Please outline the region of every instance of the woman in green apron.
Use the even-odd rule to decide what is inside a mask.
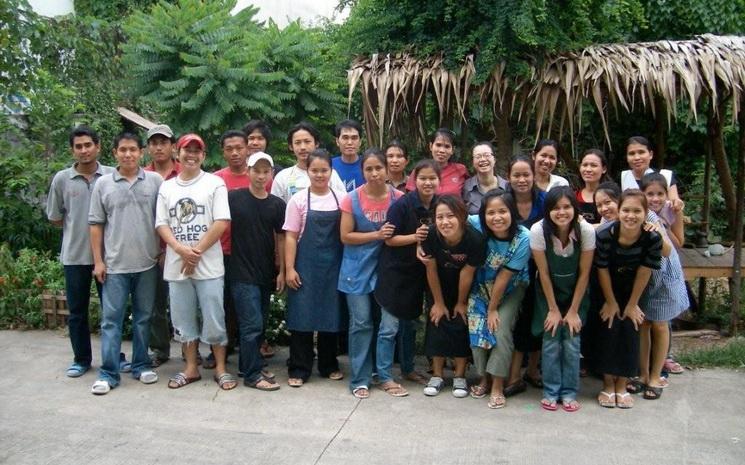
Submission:
[[[575,412],[581,407],[576,399],[579,386],[580,348],[580,332],[589,304],[587,289],[595,246],[595,230],[587,221],[580,221],[580,213],[575,195],[569,186],[556,186],[549,191],[545,200],[544,219],[531,227],[530,240],[532,254],[536,264],[540,284],[535,289],[535,304],[532,325],[533,335],[542,336],[543,398],[540,405],[546,410],[556,410],[559,400],[566,412]]]

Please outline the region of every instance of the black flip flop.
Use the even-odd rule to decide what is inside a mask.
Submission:
[[[663,388],[655,386],[651,386],[647,385],[644,389],[643,398],[649,400],[656,400],[660,398],[663,392]]]

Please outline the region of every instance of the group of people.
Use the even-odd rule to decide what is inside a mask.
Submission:
[[[175,139],[168,125],[154,126],[146,137],[152,164],[141,169],[143,147],[137,135],[124,133],[114,140],[115,169],[97,163],[98,136],[88,128],[76,128],[69,137],[76,164],[54,176],[48,203],[48,219],[64,225],[62,253],[70,311],[70,336],[75,357],[67,376],[82,376],[92,364],[87,315],[91,274],[100,285],[102,365],[91,392],[103,395],[120,383],[119,372],[131,367],[132,376],[146,384],[158,381],[154,368],[170,358],[169,307],[174,338],[182,343],[185,368],[168,380],[169,388],[179,388],[201,379],[199,365],[213,361],[215,380],[222,389],[234,389],[238,380],[224,368],[227,352],[238,346],[239,373],[245,385],[268,392],[281,388],[263,360],[270,353],[263,334],[271,293],[287,291],[287,327],[290,332],[288,386],[301,387],[312,375],[315,358],[320,376],[339,381],[344,377],[337,359],[339,333],[347,332],[351,393],[360,400],[370,396],[374,378],[381,391],[398,398],[409,394],[392,372],[398,361],[402,379],[421,384],[425,395],[436,396],[445,387],[445,365],[452,363],[452,395],[488,399],[488,408],[504,408],[507,397],[526,391],[528,384],[543,389],[543,409],[577,411],[580,373],[589,372],[604,378],[597,400],[602,407],[632,408],[634,392],[648,399],[659,399],[667,382],[662,373],[683,371],[669,356],[670,322],[689,305],[677,250],[683,243],[683,206],[672,171],[651,169],[652,149],[645,137],[632,137],[625,148],[630,169],[622,173],[620,186],[608,180],[606,156],[599,149],[586,150],[580,161],[581,186],[573,190],[566,179],[554,173],[560,155],[556,141],[540,140],[530,157],[518,156],[510,160],[504,178],[495,173],[495,149],[490,142],[479,142],[472,148],[473,177],[465,166],[454,161],[454,133],[445,128],[435,131],[429,145],[431,157],[420,161],[407,173],[408,155],[404,145],[394,140],[385,149],[371,148],[360,154],[362,127],[352,119],[336,124],[337,158],[319,147],[319,133],[310,123],[299,123],[288,130],[287,143],[297,163],[279,171],[265,151],[270,129],[259,120],[223,135],[221,142],[227,167],[213,174],[202,171],[206,145],[196,133]],[[132,295],[133,355],[129,365],[120,352],[122,325],[128,295]],[[430,361],[431,377],[419,373],[414,367],[416,333],[425,314],[424,352]],[[471,362],[480,378],[469,386],[465,375]],[[211,355],[201,361],[199,340],[211,345]]]

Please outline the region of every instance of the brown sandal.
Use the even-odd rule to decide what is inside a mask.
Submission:
[[[389,381],[379,386],[381,389],[388,394],[394,397],[404,397],[409,395],[408,391],[399,384],[393,381]]]
[[[230,390],[234,389],[237,385],[237,379],[231,374],[226,372],[219,375],[219,377],[216,373],[213,377],[214,380],[222,390]]]
[[[179,372],[168,380],[168,387],[172,389],[177,389],[198,381],[202,379],[201,375],[194,377],[187,377],[183,372]]]

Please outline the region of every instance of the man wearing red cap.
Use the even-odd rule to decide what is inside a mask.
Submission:
[[[223,299],[224,268],[222,251],[219,240],[230,221],[230,215],[226,185],[222,179],[201,169],[205,156],[205,143],[197,134],[186,134],[179,139],[176,145],[182,170],[178,176],[163,183],[158,196],[156,219],[156,228],[167,245],[164,274],[164,279],[168,281],[171,304],[171,316],[175,334],[174,338],[182,343],[186,361],[185,370],[169,379],[168,388],[179,388],[201,379],[197,363],[197,348],[200,340],[211,345],[216,361],[214,379],[223,390],[233,389],[237,385],[236,378],[226,371],[225,360],[227,337],[224,318]],[[201,311],[201,329],[198,322],[197,311]]]

